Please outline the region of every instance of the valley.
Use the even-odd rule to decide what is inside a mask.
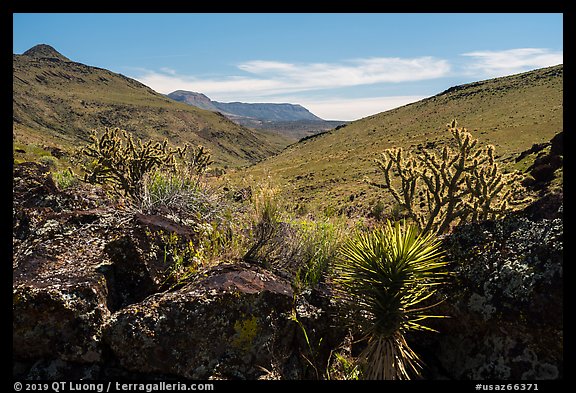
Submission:
[[[349,122],[321,119],[298,104],[215,102],[202,93],[178,90],[166,96],[135,80],[108,70],[75,62],[48,45],[39,45],[13,57],[13,377],[23,380],[295,380],[402,379],[457,380],[534,380],[563,378],[563,64],[456,86],[422,100]],[[408,186],[392,191],[390,177],[399,185],[398,173]],[[429,227],[420,221],[421,212],[431,218]]]
[[[225,103],[214,101],[200,93],[179,90],[166,95],[174,100],[215,112],[219,112],[234,122],[243,126],[273,132],[296,141],[303,138],[346,124],[346,122],[335,120],[324,120],[313,114],[302,106],[293,104],[247,103],[237,102]]]

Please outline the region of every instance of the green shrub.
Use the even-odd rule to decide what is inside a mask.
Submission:
[[[50,155],[44,155],[40,157],[39,156],[38,161],[39,163],[45,165],[49,168],[54,169],[58,167],[59,159]]]
[[[334,260],[342,243],[345,236],[345,232],[340,224],[326,220],[322,222],[308,220],[298,220],[290,223],[297,229],[298,236],[296,240],[300,249],[299,256],[300,260],[298,264],[298,269],[295,276],[294,285],[300,291],[309,288],[313,288],[317,286],[324,276],[330,263]]]
[[[197,273],[200,268],[204,266],[204,261],[201,250],[198,249],[191,240],[185,239],[179,236],[174,232],[161,231],[147,232],[147,234],[156,248],[155,252],[159,252],[163,262],[164,269],[164,279],[162,285],[169,288],[183,284]]]
[[[272,259],[266,255],[271,251],[270,246],[274,239],[280,227],[280,205],[278,199],[278,188],[274,187],[269,184],[264,184],[257,187],[251,194],[251,220],[250,237],[252,243],[250,247],[243,257],[243,260],[252,263],[257,262],[262,263],[267,259]]]
[[[64,190],[70,188],[78,183],[78,179],[70,169],[60,171],[52,172],[52,177],[59,190]]]
[[[142,183],[142,188],[139,198],[139,205],[141,210],[147,213],[169,214],[186,224],[201,224],[218,219],[222,210],[221,199],[216,191],[205,187],[201,187],[195,175],[188,172],[185,167],[175,172],[156,170],[150,171],[143,176]]]
[[[442,283],[445,275],[440,269],[445,266],[439,240],[430,233],[421,236],[415,226],[397,222],[393,225],[388,221],[383,229],[379,229],[367,234],[359,234],[343,246],[335,265],[334,278],[343,299],[355,312],[362,336],[366,337],[367,345],[359,358],[363,379],[410,379],[412,375],[418,376],[422,367],[420,359],[409,347],[404,336],[406,332],[414,330],[432,330],[421,323],[427,319],[435,317],[427,313],[432,306],[428,302],[438,284]]]

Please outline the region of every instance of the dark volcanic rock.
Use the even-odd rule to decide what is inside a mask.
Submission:
[[[562,198],[556,196],[529,207],[521,213],[512,215],[502,220],[461,226],[443,240],[455,274],[451,283],[442,290],[447,299],[436,312],[451,317],[437,322],[438,335],[425,338],[426,343],[420,343],[428,355],[428,363],[433,364],[430,378],[471,379],[511,379],[520,380],[561,378],[563,374],[563,239]]]
[[[81,363],[93,363],[102,361],[101,328],[110,315],[108,307],[108,284],[100,268],[110,262],[103,251],[105,245],[121,232],[122,221],[112,207],[100,207],[95,200],[106,201],[102,195],[94,197],[91,186],[64,193],[58,190],[44,166],[32,163],[15,165],[14,172],[13,233],[13,331],[14,359],[30,361],[46,357]]]
[[[526,177],[523,181],[524,186],[537,190],[545,189],[554,178],[557,170],[563,167],[563,131],[553,137],[550,142],[546,143],[533,145],[532,148],[521,153],[516,160],[517,162],[529,154],[540,152],[532,164],[526,171],[533,177]],[[547,154],[540,151],[549,146],[550,150]]]
[[[551,140],[551,149],[550,154],[553,155],[562,155],[563,157],[563,131],[555,135]]]
[[[14,170],[13,239],[13,375],[23,379],[102,378],[140,378],[149,379],[170,377],[251,379],[260,378],[310,378],[310,370],[302,354],[309,350],[302,328],[316,344],[323,338],[326,344],[313,358],[326,364],[331,349],[337,346],[345,332],[337,328],[328,295],[318,293],[295,297],[289,282],[266,269],[242,263],[218,265],[204,270],[185,286],[167,280],[167,272],[172,261],[164,252],[165,234],[185,244],[198,242],[196,230],[159,214],[147,215],[116,207],[87,185],[62,192],[54,185],[46,167],[34,164],[16,165]]]
[[[148,215],[136,212],[123,235],[106,244],[104,251],[113,263],[104,271],[110,285],[109,308],[114,311],[134,303],[141,301],[148,296],[164,289],[164,285],[175,284],[167,279],[167,270],[173,262],[163,249],[164,245],[162,236],[171,235],[178,239],[179,244],[185,245],[189,241],[197,241],[197,232],[188,226],[177,223],[169,218],[158,215]]]
[[[275,362],[291,355],[294,350],[291,346],[297,326],[290,318],[292,307],[292,291],[289,284],[265,270],[246,266],[231,265],[221,266],[207,272],[207,276],[176,291],[152,295],[142,302],[125,308],[113,315],[105,330],[105,340],[125,368],[136,371],[171,374],[187,378],[204,379],[216,375],[236,379],[256,378],[264,373],[260,367],[271,370]]]
[[[53,180],[49,175],[49,169],[46,165],[30,162],[25,162],[14,167],[13,174],[13,191],[14,195],[13,202],[18,207],[35,207],[33,208],[45,207],[60,210],[59,192]]]
[[[41,223],[15,251],[13,265],[13,341],[15,358],[26,359],[35,359],[46,356],[56,356],[62,359],[80,362],[95,362],[100,360],[101,356],[100,336],[101,326],[109,317],[107,305],[108,290],[105,278],[97,269],[103,263],[102,252],[106,239],[96,236],[95,228],[81,230],[58,215],[53,215]],[[104,212],[101,219],[107,220]]]

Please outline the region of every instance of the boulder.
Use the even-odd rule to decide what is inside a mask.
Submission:
[[[294,296],[289,281],[264,268],[240,262],[220,265],[207,269],[186,285],[166,285],[166,270],[170,262],[163,253],[162,234],[169,234],[185,243],[198,241],[195,230],[163,216],[137,213],[114,206],[85,185],[62,192],[55,187],[46,168],[31,163],[15,168],[15,191],[13,239],[13,372],[15,376],[30,379],[58,379],[65,375],[94,379],[106,377],[145,378],[172,376],[191,378],[232,378],[236,379],[277,378],[299,379],[313,376],[313,370],[303,356],[325,365],[331,350],[346,332],[338,328],[328,292],[313,291],[303,296]]]
[[[557,134],[551,139],[551,149],[550,154],[553,155],[559,155],[563,156],[563,131],[562,131]]]
[[[195,379],[219,378],[234,379],[255,379],[278,369],[283,373],[289,372],[283,368],[289,358],[296,358],[296,363],[300,363],[297,341],[298,326],[291,318],[293,307],[293,293],[289,283],[264,269],[242,263],[217,266],[207,271],[195,281],[175,291],[154,294],[143,301],[124,308],[113,315],[104,329],[104,340],[123,367],[132,371],[164,374]]]
[[[37,359],[46,356],[81,362],[100,362],[102,349],[100,344],[101,326],[111,316],[107,307],[108,290],[105,277],[97,270],[103,261],[101,251],[104,245],[103,240],[91,236],[90,231],[76,231],[73,225],[68,224],[57,216],[52,216],[31,235],[33,241],[29,244],[22,245],[15,255],[13,275],[13,337],[14,357],[18,359]]]
[[[419,347],[427,358],[429,378],[515,380],[548,379],[562,378],[563,372],[563,226],[561,196],[551,196],[516,214],[511,215],[501,220],[461,226],[443,240],[454,274],[450,283],[441,289],[445,300],[434,312],[450,318],[435,321],[434,327],[441,333],[417,338]]]
[[[110,206],[101,206],[106,200],[102,192],[86,185],[64,192],[59,191],[52,180],[46,167],[35,163],[27,163],[14,166],[13,240],[13,356],[16,361],[36,362],[42,359],[57,359],[63,362],[98,363],[103,361],[103,348],[100,340],[103,326],[110,316],[111,294],[115,293],[114,283],[108,279],[110,267],[114,264],[105,251],[106,246],[126,232],[127,215]],[[122,278],[117,284],[123,285]]]
[[[102,358],[102,348],[100,344],[101,326],[111,316],[107,306],[108,289],[106,281],[98,269],[102,262],[102,250],[110,231],[101,231],[114,216],[110,209],[100,208],[87,197],[78,198],[58,190],[49,174],[47,167],[33,163],[24,163],[14,167],[13,240],[13,354],[15,360],[31,361],[46,357],[57,357],[64,361],[85,362],[99,362]],[[88,207],[88,210],[73,210],[79,206]]]

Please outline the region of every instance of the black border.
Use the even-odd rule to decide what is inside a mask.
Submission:
[[[2,37],[12,37],[13,13],[50,13],[95,12],[136,13],[159,12],[163,13],[180,12],[212,12],[216,13],[281,12],[352,13],[375,12],[437,13],[492,13],[496,12],[525,13],[564,13],[564,129],[570,130],[572,125],[571,116],[574,112],[572,105],[576,82],[572,74],[571,54],[574,31],[574,20],[569,5],[571,0],[524,1],[520,0],[498,1],[493,0],[475,1],[462,0],[458,2],[442,1],[413,1],[407,0],[385,1],[362,1],[336,3],[331,2],[329,6],[307,4],[303,6],[294,2],[279,4],[275,1],[264,4],[237,2],[233,4],[217,2],[198,4],[200,2],[166,0],[156,3],[140,1],[122,0],[110,1],[106,0],[65,2],[47,1],[38,4],[30,1],[14,0],[7,4],[9,12],[2,12],[2,27],[5,31]],[[564,391],[563,387],[572,363],[573,355],[572,350],[564,350],[564,380],[546,381],[409,381],[405,382],[385,381],[202,381],[214,384],[214,392],[225,392],[239,389],[248,389],[252,392],[262,391],[267,392],[275,388],[304,389],[390,389],[394,391],[406,390],[471,392],[476,390],[476,384],[492,386],[491,391],[496,391],[496,385],[503,386],[534,383],[538,385],[538,392],[559,392]],[[7,127],[5,133],[7,142],[4,146],[10,149],[4,157],[7,162],[4,173],[12,174],[6,167],[12,168],[12,139]],[[571,334],[573,330],[569,320],[565,319],[564,338],[564,348],[573,349]],[[13,391],[15,382],[33,382],[37,384],[50,383],[54,381],[19,381],[11,377],[7,387]],[[445,28],[457,30],[466,28],[465,21],[453,23],[448,22]],[[564,154],[564,168],[574,168],[570,154]],[[574,305],[570,303],[570,291],[565,291],[564,308],[568,310]],[[564,277],[573,278],[570,260],[564,267]],[[573,209],[570,202],[564,205],[564,216],[571,218]],[[563,171],[567,182],[571,184],[571,169]],[[570,255],[570,241],[564,243],[565,254]],[[12,55],[5,51],[5,64],[7,68]],[[8,108],[12,106],[7,93],[3,106]],[[567,131],[565,141],[570,141],[573,131]],[[6,285],[6,299],[11,299],[11,293]],[[570,199],[571,189],[563,189]],[[131,381],[135,383],[151,383],[151,381]],[[11,339],[6,348],[13,348]],[[11,249],[11,243],[7,242],[7,249]],[[187,383],[195,382],[180,380]],[[7,91],[12,91],[12,85]]]

